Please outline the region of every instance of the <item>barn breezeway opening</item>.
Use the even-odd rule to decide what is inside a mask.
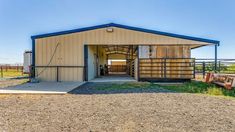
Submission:
[[[107,69],[108,73],[107,75],[126,75],[127,73],[127,68],[128,70],[127,66],[127,62],[126,64],[127,61],[123,59],[108,59],[108,65]]]
[[[133,80],[137,79],[137,73],[136,69],[137,65],[137,52],[138,46],[132,45],[88,45],[87,48],[87,53],[88,77],[88,81],[95,79],[100,79],[102,78],[106,80],[130,80],[134,81]]]

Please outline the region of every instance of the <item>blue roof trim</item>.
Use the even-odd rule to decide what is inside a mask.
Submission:
[[[71,30],[70,30],[59,32],[44,34],[32,36],[30,37],[33,39],[48,37],[61,35],[74,33],[86,31],[102,28],[111,27],[115,27],[127,29],[137,31],[149,33],[154,34],[167,36],[172,37],[184,39],[197,41],[211,43],[219,45],[220,41],[208,39],[195,37],[190,36],[182,35],[171,33],[170,33],[159,31],[147,29],[135,27],[124,25],[112,23],[108,23],[110,24],[106,24],[95,26],[82,28]]]

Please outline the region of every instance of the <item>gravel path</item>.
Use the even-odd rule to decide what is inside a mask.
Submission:
[[[55,95],[0,95],[0,131],[86,131],[161,131],[177,131],[181,132],[188,131],[235,131],[235,100],[226,98],[202,95],[175,93],[157,93],[151,92],[153,93],[137,93],[115,94],[77,94]]]

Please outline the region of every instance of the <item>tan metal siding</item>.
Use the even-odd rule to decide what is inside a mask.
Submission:
[[[130,44],[137,45],[145,45],[168,44],[185,44],[183,45],[192,44],[207,45],[208,43],[194,41],[176,38],[165,36],[147,33],[135,31],[124,29],[113,27],[113,33],[108,33],[105,28],[88,31],[56,36],[36,39],[35,48],[36,46],[35,55],[35,59],[36,57],[35,64],[37,66],[47,66],[49,62],[57,43],[61,43],[60,44],[55,54],[55,55],[50,64],[52,66],[84,66],[84,50],[83,48],[84,44],[91,45],[126,45]],[[82,81],[83,77],[83,70],[80,68],[60,68],[60,74],[59,79],[62,81]],[[47,70],[37,77],[40,79],[48,81],[55,81],[56,72],[56,68],[48,68]],[[35,73],[39,73],[42,68],[37,68]]]
[[[57,44],[59,43],[59,45],[52,60],[50,64],[50,66],[82,66],[84,65],[83,54],[83,46],[82,44],[78,44],[78,39],[74,39],[77,37],[73,35],[64,35],[62,36],[58,36],[39,39],[36,40],[36,46],[35,44],[36,49],[35,54],[36,54],[36,58],[35,62],[36,66],[47,66],[55,50]],[[62,81],[82,81],[83,79],[83,69],[81,68],[60,68],[59,71],[59,80]],[[41,71],[46,68],[36,68],[36,75],[38,79],[45,81],[56,81],[56,68],[52,67],[54,68],[47,68],[42,73]],[[37,76],[39,73],[41,75]]]
[[[94,44],[106,45],[114,44],[112,45],[119,44],[125,45],[128,44],[140,45],[161,44],[209,44],[207,43],[201,42],[188,40],[184,39],[175,38],[166,36],[153,34],[141,32],[130,30],[113,27],[113,32],[111,33],[106,32],[106,28],[93,30],[79,33],[74,33],[84,35],[86,36],[86,43],[89,44]]]

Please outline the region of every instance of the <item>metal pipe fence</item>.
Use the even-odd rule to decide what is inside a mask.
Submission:
[[[221,73],[224,74],[235,74],[235,59],[218,59],[217,64],[217,65],[215,63],[214,59],[196,59],[195,62],[195,66],[196,74],[201,74],[203,77],[204,78],[207,72]],[[215,69],[215,64],[217,67]]]
[[[14,77],[23,76],[24,75],[23,70],[23,66],[17,66],[5,65],[1,65],[0,68],[0,78]]]
[[[140,58],[139,61],[139,66],[140,72],[139,70],[140,78],[153,78],[170,79],[174,78],[175,79],[190,79],[195,78],[195,59],[193,58]]]
[[[34,77],[41,76],[39,75],[43,73],[45,69],[51,68],[55,68],[56,70],[56,76],[55,74],[56,78],[56,81],[59,82],[60,80],[60,69],[63,68],[82,68],[83,70],[83,82],[85,80],[85,76],[86,74],[84,68],[85,70],[85,66],[33,66],[35,67],[32,66],[31,68],[32,74],[29,76]],[[32,71],[36,71],[37,68],[44,68],[38,73],[36,73]],[[36,75],[31,75],[34,74]]]

